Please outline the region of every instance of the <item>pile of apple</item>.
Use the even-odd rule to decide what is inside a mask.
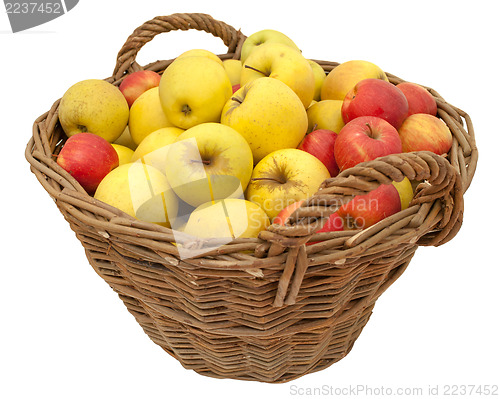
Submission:
[[[193,49],[178,56],[161,75],[152,71],[139,71],[127,75],[118,87],[103,80],[89,79],[75,84],[66,91],[59,104],[59,121],[68,138],[57,157],[57,163],[72,175],[90,195],[141,220],[158,224],[199,237],[255,237],[271,223],[284,224],[293,211],[317,191],[324,180],[360,163],[390,154],[424,150],[446,155],[452,144],[452,135],[446,124],[438,118],[436,101],[426,89],[414,83],[391,84],[381,68],[367,61],[355,60],[344,62],[327,74],[319,64],[305,57],[290,38],[275,30],[262,30],[248,37],[243,44],[240,60],[223,60],[207,50]],[[365,228],[407,207],[414,195],[414,185],[406,178],[401,182],[381,186],[367,194],[358,196],[338,209],[325,224],[321,231]]]

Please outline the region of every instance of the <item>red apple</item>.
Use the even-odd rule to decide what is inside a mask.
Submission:
[[[287,206],[280,211],[277,216],[273,219],[272,223],[274,224],[285,225],[286,222],[294,211],[301,206],[301,204],[306,200],[299,200]]]
[[[410,115],[399,129],[399,134],[401,139],[403,152],[420,151],[431,151],[439,155],[447,153],[451,148],[453,139],[450,129],[442,120],[435,116],[423,113]]]
[[[235,84],[237,85],[232,85],[232,91],[233,95],[237,90],[239,90],[241,86],[240,84]]]
[[[437,104],[435,98],[423,87],[417,84],[409,82],[402,82],[395,86],[402,91],[406,98],[408,102],[408,116],[418,113],[425,113],[430,114],[435,116],[437,113]]]
[[[403,92],[394,85],[384,80],[371,78],[362,80],[355,85],[346,95],[343,101],[341,111],[343,119],[346,124],[358,117],[365,116],[374,116],[384,119],[397,129],[401,126],[408,113],[408,102]]]
[[[401,203],[400,196],[396,187],[392,184],[382,184],[377,188],[366,194],[356,196],[349,202],[340,207],[337,211],[338,215],[342,218],[346,229],[363,229],[373,225],[387,217],[401,211]]]
[[[143,93],[151,88],[159,86],[161,75],[153,71],[147,70],[140,70],[132,73],[126,76],[120,84],[119,88],[122,93],[125,97],[130,108],[134,101]]]
[[[326,222],[321,229],[317,231],[317,233],[326,232],[344,231],[344,220],[339,216],[338,212],[334,212],[336,213],[331,214]],[[311,241],[313,242],[309,242],[305,245],[311,245],[316,243],[319,241]]]
[[[402,152],[402,144],[397,130],[390,124],[386,121],[380,118],[371,116],[363,116],[355,119],[349,122],[343,127],[339,133],[335,143],[334,154],[336,161],[341,171],[354,166],[361,162],[369,161],[382,156]]]
[[[73,176],[88,193],[92,195],[101,181],[108,173],[119,165],[119,158],[117,152],[110,143],[101,137],[94,134],[85,132],[76,134],[72,136],[66,141],[57,158],[57,163],[65,170]]]
[[[331,177],[335,177],[339,173],[339,169],[336,160],[335,162],[334,152],[335,142],[338,135],[333,131],[325,129],[318,129],[306,135],[298,147],[298,149],[305,151],[313,155],[321,161],[327,168],[330,173]]]

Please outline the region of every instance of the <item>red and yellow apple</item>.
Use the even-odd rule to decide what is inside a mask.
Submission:
[[[430,92],[423,87],[417,84],[409,82],[401,82],[396,86],[402,91],[406,98],[408,102],[409,109],[408,110],[408,116],[418,113],[425,113],[436,116],[437,112],[437,104],[435,99],[430,93]]]
[[[448,153],[452,146],[453,138],[450,129],[442,120],[435,116],[423,113],[410,115],[406,118],[399,130],[399,134],[402,144],[402,152],[423,151],[430,151],[440,155]]]
[[[119,86],[120,91],[122,92],[127,101],[129,107],[131,107],[135,100],[143,93],[149,89],[158,86],[161,78],[161,75],[156,72],[148,70],[140,70],[132,73],[126,76],[122,81]]]
[[[347,123],[361,116],[373,116],[381,118],[387,121],[397,129],[401,126],[408,113],[408,102],[403,92],[394,85],[388,82],[378,79],[365,79],[357,83],[346,95],[344,99],[341,111],[344,122]]]
[[[338,135],[334,131],[323,129],[319,129],[307,134],[298,147],[299,149],[307,152],[319,159],[327,168],[332,178],[339,173],[339,168],[335,160],[334,152],[335,142]]]
[[[358,195],[346,204],[342,205],[337,211],[339,217],[343,219],[343,224],[346,229],[363,229],[371,226],[391,215],[401,211],[401,201],[397,188],[392,184],[382,184],[377,188],[364,195]]]
[[[305,201],[305,199],[302,199],[291,204],[282,209],[278,214],[272,221],[273,224],[284,225],[285,225],[287,221],[293,212],[301,206]]]
[[[372,116],[363,116],[355,119],[346,124],[339,133],[335,144],[334,153],[335,159],[340,169],[343,170],[354,166],[361,162],[373,160],[379,157],[402,152],[402,146],[400,137],[397,130],[389,123],[383,119]]]
[[[65,170],[72,175],[89,194],[93,194],[101,181],[108,173],[119,165],[119,158],[117,152],[109,142],[103,138],[92,133],[78,133],[68,138],[57,157],[57,163]]]
[[[383,80],[388,82],[388,79],[384,71],[376,65],[370,62],[362,60],[351,60],[342,63],[334,68],[326,77],[323,83],[321,93],[321,100],[325,100],[330,99],[343,101],[347,93],[361,80],[369,78],[374,78]]]

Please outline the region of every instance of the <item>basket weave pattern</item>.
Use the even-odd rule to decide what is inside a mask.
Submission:
[[[284,382],[324,368],[346,356],[368,320],[377,299],[404,271],[419,245],[441,245],[455,236],[460,228],[463,214],[463,194],[470,184],[476,167],[477,155],[472,124],[466,113],[448,103],[434,90],[427,88],[438,102],[438,114],[450,128],[454,137],[451,152],[444,157],[427,152],[392,155],[356,166],[323,183],[319,191],[294,213],[291,223],[285,226],[272,225],[256,239],[238,239],[220,247],[216,238],[196,243],[208,247],[208,252],[195,258],[180,260],[172,230],[153,224],[139,221],[87,195],[78,183],[54,161],[66,138],[58,120],[59,100],[34,122],[32,137],[26,149],[26,156],[37,179],[52,198],[84,247],[89,263],[119,296],[150,338],[187,368],[212,377],[278,382]],[[143,68],[162,73],[172,60],[158,61],[142,67],[136,63],[135,57],[142,46],[164,31],[193,29],[202,30],[222,39],[229,51],[220,58],[238,58],[245,36],[230,26],[204,14],[176,14],[152,19],[134,31],[118,54],[115,70],[107,80],[117,86],[126,74]],[[405,178],[422,181],[410,207],[365,230],[322,233],[315,233],[330,214],[356,195],[366,193],[382,184]],[[339,63],[315,60],[329,73]],[[403,80],[389,73],[390,83],[399,84]]]

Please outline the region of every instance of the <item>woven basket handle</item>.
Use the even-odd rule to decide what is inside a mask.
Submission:
[[[389,217],[370,227],[350,235],[344,235],[343,248],[333,251],[328,257],[330,263],[341,264],[348,259],[363,256],[367,250],[378,245],[395,246],[402,243],[439,246],[453,238],[461,227],[464,207],[462,181],[457,170],[450,164],[446,158],[427,151],[409,153],[395,154],[357,165],[342,172],[335,178],[327,179],[316,194],[309,199],[291,215],[285,226],[273,224],[265,231],[260,233],[260,237],[270,243],[267,256],[275,256],[289,249],[284,271],[279,284],[274,305],[293,304],[298,293],[307,267],[306,243],[311,240],[314,233],[321,228],[328,216],[357,195],[365,194],[383,184],[390,184],[394,181],[400,182],[405,177],[420,182],[409,208]]]
[[[124,74],[143,69],[135,61],[138,53],[141,48],[158,34],[171,31],[195,29],[200,31],[204,31],[222,39],[224,43],[228,48],[228,54],[237,54],[240,49],[245,37],[242,33],[226,23],[216,20],[209,15],[200,13],[178,13],[167,16],[158,16],[138,27],[127,39],[118,54],[115,68],[113,74],[114,80],[119,80]]]

